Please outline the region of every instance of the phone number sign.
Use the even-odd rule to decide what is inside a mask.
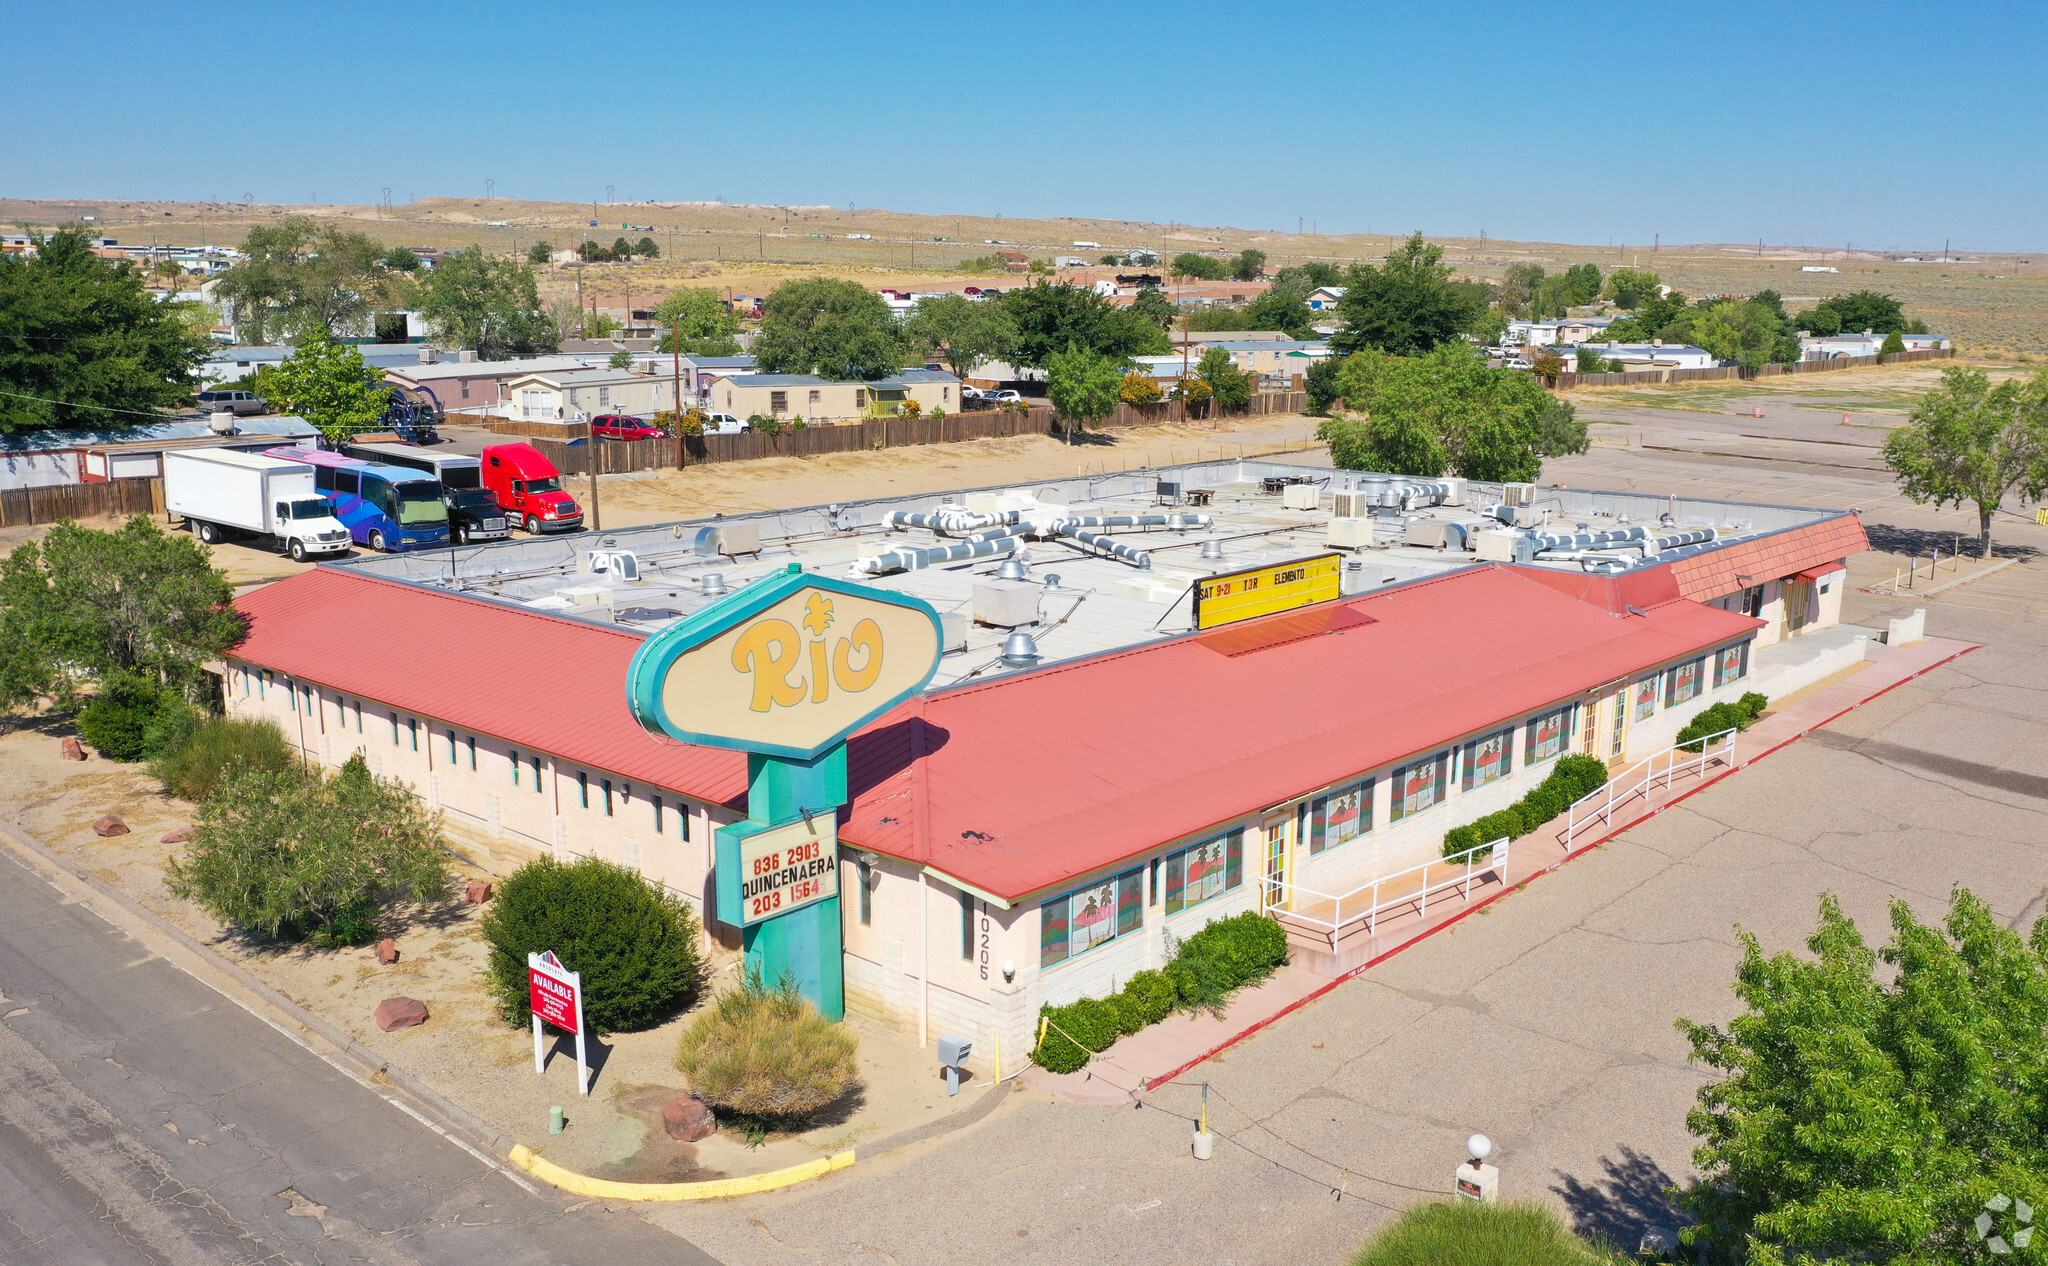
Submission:
[[[752,834],[739,842],[739,925],[746,926],[837,896],[838,866],[835,813],[823,813],[810,820],[787,823]]]
[[[533,1014],[539,1020],[572,1034],[579,1033],[581,1027],[580,974],[568,972],[550,952],[542,955],[529,955],[530,1003]]]

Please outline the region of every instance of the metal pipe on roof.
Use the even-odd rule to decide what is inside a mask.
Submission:
[[[921,527],[951,535],[972,532],[985,528],[1017,523],[1021,516],[1017,511],[995,512],[975,512],[956,507],[944,507],[930,513],[897,511],[891,511],[884,517],[884,524],[890,528]]]
[[[1715,542],[1718,538],[1717,530],[1711,526],[1702,529],[1680,532],[1672,535],[1656,538],[1651,544],[1650,552],[1660,552],[1671,549],[1698,544]]]
[[[1153,566],[1150,554],[1132,547],[1103,534],[1074,529],[1061,533],[1081,543],[1103,551],[1113,556],[1128,562],[1141,569],[1149,569]]]
[[[858,559],[853,565],[853,574],[879,575],[894,571],[925,569],[935,564],[1013,553],[1024,543],[1019,537],[1011,536],[998,539],[964,541],[951,545],[920,549],[896,546],[877,556]]]

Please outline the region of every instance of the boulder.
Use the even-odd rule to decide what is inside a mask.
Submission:
[[[377,962],[382,965],[392,965],[398,961],[399,953],[395,940],[390,938],[386,938],[377,942],[374,948],[374,952]]]
[[[663,1128],[669,1136],[683,1142],[696,1142],[716,1132],[717,1124],[712,1108],[694,1095],[685,1095],[672,1100],[663,1109]]]
[[[386,999],[379,1003],[374,1014],[377,1025],[383,1032],[391,1032],[401,1028],[416,1026],[424,1023],[429,1017],[429,1011],[424,1003],[416,999],[401,996]]]
[[[176,828],[162,836],[160,842],[166,844],[176,844],[191,841],[196,830],[190,824]]]
[[[466,900],[468,904],[480,905],[489,901],[493,894],[493,885],[485,881],[470,881],[466,887]]]
[[[61,759],[69,761],[84,761],[86,756],[79,739],[73,736],[64,738],[61,743]]]
[[[109,837],[127,834],[131,830],[119,816],[109,814],[101,816],[93,824],[93,829],[98,836]]]

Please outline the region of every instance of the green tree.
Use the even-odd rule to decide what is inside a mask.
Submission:
[[[1597,345],[1591,344],[1580,344],[1575,349],[1575,371],[1582,374],[1593,373],[1620,372],[1621,362],[1605,357]]]
[[[133,263],[110,263],[94,255],[84,233],[68,228],[38,240],[36,253],[0,256],[0,392],[0,433],[51,427],[122,428],[150,421],[157,409],[188,405],[212,341],[185,321],[186,312],[199,305],[154,300]]]
[[[241,247],[249,258],[220,277],[214,288],[216,298],[232,304],[237,336],[255,344],[289,336],[344,336],[359,332],[372,310],[403,306],[406,273],[389,268],[382,260],[387,252],[373,238],[305,217],[289,217],[276,224],[252,228]]]
[[[1121,402],[1121,393],[1128,364],[1126,360],[1077,347],[1047,357],[1047,396],[1063,421],[1085,430],[1088,424],[1113,414]]]
[[[1486,481],[1530,481],[1541,473],[1542,458],[1586,450],[1586,430],[1569,405],[1555,400],[1529,374],[1489,368],[1467,346],[1451,344],[1420,358],[1364,354],[1352,356],[1338,376],[1348,408],[1365,410],[1365,420],[1331,419],[1321,430],[1331,443],[1333,462],[1340,467],[1432,478],[1451,473]]]
[[[443,257],[417,286],[417,309],[443,338],[476,351],[481,360],[494,360],[552,352],[560,346],[555,324],[541,308],[536,278],[530,266],[510,260],[486,256],[479,245]]]
[[[381,427],[390,403],[391,387],[364,359],[358,348],[317,334],[302,344],[266,378],[271,400],[278,409],[300,416],[317,429],[325,440],[338,444]]]
[[[740,349],[737,339],[741,324],[719,291],[703,287],[681,287],[669,293],[655,309],[655,318],[663,330],[658,348],[662,352],[676,352],[675,339],[679,335],[683,354],[708,356],[737,355]]]
[[[1379,267],[1363,264],[1351,266],[1346,275],[1346,290],[1336,306],[1344,325],[1331,340],[1332,349],[1343,355],[1370,348],[1406,355],[1425,353],[1445,343],[1456,341],[1484,307],[1481,295],[1450,280],[1451,269],[1442,263],[1442,247],[1426,243],[1418,230]]]
[[[1147,286],[1139,289],[1129,310],[1156,325],[1162,330],[1168,330],[1179,317],[1179,309],[1164,292],[1154,287]]]
[[[897,320],[880,296],[852,281],[828,278],[812,278],[783,282],[767,297],[762,325],[753,348],[760,372],[812,374],[839,380],[877,380],[899,371],[905,351]]]
[[[634,252],[633,245],[623,236],[618,236],[608,252],[613,260],[623,262],[629,261]]]
[[[1907,325],[1899,301],[1888,295],[1865,289],[1824,300],[1806,314],[1808,319],[1817,323],[1806,326],[1816,334],[1859,333],[1867,330],[1877,334],[1887,334],[1905,330]]]
[[[551,248],[547,242],[536,242],[528,248],[526,255],[527,262],[532,265],[539,266],[547,265],[551,262],[552,254]]]
[[[609,262],[612,258],[611,252],[600,243],[593,240],[587,240],[577,248],[578,256],[586,263]]]
[[[1519,315],[1529,315],[1533,318],[1534,306],[1547,274],[1542,266],[1534,263],[1519,262],[1509,264],[1504,271],[1499,293],[1500,302],[1505,309]]]
[[[1657,274],[1630,268],[1620,268],[1609,276],[1601,293],[1612,300],[1621,308],[1634,310],[1660,294],[1661,280]]]
[[[364,944],[375,937],[377,908],[392,902],[426,903],[445,899],[449,883],[446,849],[440,838],[438,818],[401,782],[371,777],[357,760],[331,779],[299,770],[245,770],[231,775],[200,808],[185,855],[170,859],[165,881],[172,894],[194,901],[223,924],[285,940],[315,937],[329,945]]]
[[[1719,302],[1693,315],[1690,325],[1690,339],[1723,362],[1736,364],[1752,370],[1766,363],[1795,363],[1800,357],[1797,333],[1785,317],[1775,314],[1769,306],[1750,301],[1732,300]]]
[[[1243,309],[1246,330],[1278,330],[1297,340],[1314,338],[1313,314],[1302,297],[1289,290],[1276,287],[1254,299]]]
[[[1218,281],[1226,279],[1230,274],[1231,264],[1217,257],[1191,252],[1184,252],[1173,257],[1169,265],[1170,275],[1177,277],[1197,280]]]
[[[1231,266],[1230,275],[1232,279],[1248,282],[1261,279],[1268,257],[1264,251],[1248,248],[1241,251]]]
[[[1031,285],[1007,292],[1000,301],[1017,331],[1013,360],[1025,366],[1046,367],[1049,356],[1075,347],[1119,360],[1134,356],[1166,353],[1170,346],[1163,329],[1132,309],[1116,307],[1092,289],[1065,283]]]
[[[1218,332],[1239,331],[1253,328],[1244,309],[1210,305],[1189,308],[1182,316],[1183,329],[1195,332]]]
[[[1320,261],[1311,261],[1302,264],[1285,267],[1275,276],[1274,285],[1291,289],[1304,296],[1314,289],[1342,284],[1344,270],[1336,264]]]
[[[660,257],[660,251],[658,245],[651,236],[644,235],[633,247],[632,254],[645,259],[654,259]]]
[[[1564,275],[1570,279],[1569,303],[1574,306],[1590,304],[1599,297],[1602,287],[1602,276],[1598,266],[1589,262],[1570,266]]]
[[[904,335],[913,346],[927,350],[939,350],[949,368],[958,377],[965,380],[981,361],[1006,357],[1015,338],[1015,328],[1007,310],[1000,305],[970,299],[956,293],[921,298],[904,322]]]
[[[1209,387],[1211,396],[1219,409],[1241,409],[1248,405],[1255,386],[1253,376],[1237,367],[1229,351],[1220,347],[1213,347],[1204,352],[1195,370],[1196,376]]]
[[[1618,342],[1641,343],[1664,337],[1669,341],[1684,341],[1667,337],[1666,330],[1675,335],[1687,332],[1674,326],[1688,313],[1687,297],[1677,291],[1666,296],[1643,298],[1631,315],[1613,321],[1607,329],[1607,339]]]
[[[415,273],[421,268],[422,262],[419,256],[410,248],[401,245],[391,247],[379,257],[377,262],[383,267],[394,272]]]
[[[1906,351],[1901,334],[1897,331],[1893,331],[1887,335],[1879,351],[1880,360],[1887,359],[1891,356],[1902,353]]]
[[[1326,356],[1312,361],[1305,375],[1305,385],[1307,412],[1310,416],[1326,416],[1333,403],[1341,397],[1340,374],[1344,363],[1341,358]]]
[[[1725,1027],[1677,1021],[1698,1062],[1718,1071],[1722,1079],[1701,1088],[1686,1123],[1700,1142],[1693,1155],[1703,1179],[1679,1196],[1700,1223],[1685,1235],[1740,1249],[1751,1266],[1853,1261],[1929,1266],[1997,1260],[1974,1221],[1994,1196],[2048,1205],[2048,974],[2048,925],[2038,921],[2025,941],[1968,890],[1957,888],[1941,926],[1922,925],[1903,899],[1891,903],[1891,941],[1874,953],[1832,895],[1823,898],[1808,960],[1785,952],[1767,958],[1755,936],[1738,930],[1744,953],[1733,988],[1746,1009]]]
[[[614,352],[607,360],[608,366],[613,369],[630,369],[633,363],[633,353],[623,348]]]
[[[1952,366],[1942,371],[1942,382],[1913,408],[1908,425],[1891,432],[1884,443],[1883,460],[1896,475],[1901,492],[1917,504],[1933,503],[1937,508],[1971,502],[1978,510],[1980,558],[1989,558],[1992,519],[2006,496],[2016,491],[2029,501],[2038,500],[2048,488],[2048,370],[2024,383],[2013,379],[1992,386],[1984,370]]]
[[[62,702],[75,699],[86,683],[117,674],[144,676],[189,693],[203,680],[202,663],[219,657],[243,638],[245,624],[231,604],[234,587],[211,564],[208,549],[188,536],[169,534],[139,515],[114,531],[93,530],[69,521],[59,522],[42,541],[24,541],[0,566],[0,706],[17,707],[47,695]]]

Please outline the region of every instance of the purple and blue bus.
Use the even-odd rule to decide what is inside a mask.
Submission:
[[[267,455],[313,465],[316,489],[326,497],[355,542],[378,551],[402,552],[447,546],[449,539],[448,517],[440,483],[421,470],[368,462],[313,448],[286,446],[266,450]]]

